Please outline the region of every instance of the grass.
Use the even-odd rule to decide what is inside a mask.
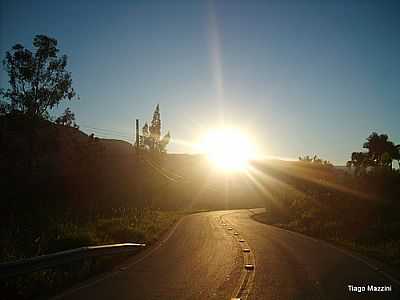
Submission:
[[[254,217],[256,220],[321,239],[359,253],[379,260],[391,266],[391,269],[400,269],[400,222],[398,214],[400,207],[399,197],[400,193],[400,172],[377,169],[361,176],[355,176],[329,168],[301,162],[302,163],[279,163],[260,166],[264,172],[276,180],[272,181],[266,181],[265,186],[268,193],[265,198],[266,213]]]
[[[150,245],[157,241],[163,233],[169,229],[184,213],[175,211],[139,210],[134,209],[122,215],[120,214],[110,218],[99,218],[91,222],[80,224],[71,221],[57,222],[53,221],[47,232],[42,232],[39,241],[36,237],[37,253],[46,254],[91,245],[96,245],[131,242],[138,242]],[[8,279],[0,284],[3,299],[45,299],[73,285],[94,275],[108,270],[129,256],[125,254],[111,257],[101,257],[62,265],[54,269],[37,272]],[[7,247],[3,252],[9,255],[1,257],[3,261],[16,260],[27,256],[17,243],[10,240]]]
[[[340,221],[334,222],[328,222],[308,223],[307,225],[301,220],[293,220],[289,222],[276,216],[273,216],[268,213],[262,213],[251,216],[257,221],[285,229],[297,232],[327,241],[338,246],[365,256],[376,259],[400,271],[400,240],[378,241],[359,241],[355,239],[343,238],[342,235],[342,230],[346,230]]]

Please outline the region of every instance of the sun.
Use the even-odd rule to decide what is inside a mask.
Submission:
[[[223,128],[209,131],[202,139],[199,145],[201,152],[205,153],[212,164],[222,171],[243,171],[247,169],[248,163],[255,155],[254,146],[249,140],[248,137],[239,130],[231,128]]]

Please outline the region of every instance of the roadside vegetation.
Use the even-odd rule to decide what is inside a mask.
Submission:
[[[0,262],[9,262],[84,246],[131,242],[152,244],[185,212],[177,205],[170,205],[171,199],[180,204],[183,199],[173,195],[181,190],[176,184],[173,193],[167,192],[172,189],[168,182],[138,158],[132,146],[128,143],[103,140],[83,133],[75,126],[68,126],[57,124],[45,119],[36,119],[32,151],[27,151],[28,143],[24,130],[32,125],[32,121],[23,114],[15,112],[0,117],[1,143],[2,154],[0,158],[2,179],[0,185],[2,192],[2,199],[0,203],[0,212],[2,223],[0,230]],[[115,257],[86,260],[45,271],[3,280],[0,287],[6,299],[46,299],[51,295],[97,273],[109,270],[127,256],[120,255]],[[142,152],[142,156],[162,161],[164,156],[153,153]]]
[[[72,84],[72,75],[67,69],[67,56],[60,54],[56,39],[41,35],[33,38],[33,51],[18,43],[7,52],[3,64],[9,76],[9,88],[0,90],[0,188],[2,192],[0,204],[0,216],[2,220],[0,231],[0,262],[9,262],[84,246],[134,242],[152,244],[183,214],[174,207],[163,205],[163,195],[168,188],[165,184],[165,180],[146,167],[130,144],[122,141],[104,140],[80,131],[73,112],[68,107],[60,117],[50,116],[51,109],[68,100],[78,100]],[[44,271],[2,280],[0,287],[4,299],[48,298],[52,294],[96,273],[109,269],[125,256],[85,260]],[[166,156],[166,148],[170,137],[169,133],[161,138],[161,123],[159,107],[157,106],[151,125],[146,127],[140,148],[142,156],[161,162]]]
[[[169,204],[172,197],[179,203],[179,197],[167,192],[172,188],[163,178],[139,159],[132,146],[128,143],[100,139],[83,133],[75,126],[68,126],[40,118],[35,120],[33,135],[32,150],[28,152],[30,129],[33,121],[21,112],[13,112],[0,116],[1,146],[2,151],[0,169],[2,176],[0,186],[2,193],[0,212],[2,223],[0,230],[0,262],[7,262],[87,246],[130,242],[152,244],[184,214],[183,209]],[[2,280],[0,287],[6,299],[46,299],[51,295],[94,274],[109,270],[127,256],[121,255],[116,257],[85,260],[44,271]],[[142,156],[161,161],[166,154],[149,153],[143,150]],[[179,193],[179,187],[175,186],[175,193]]]
[[[18,258],[35,256],[39,253],[44,254],[77,248],[85,246],[132,242],[146,243],[149,247],[182,216],[182,212],[166,211],[158,211],[147,209],[142,210],[132,209],[122,214],[117,211],[113,217],[103,218],[96,218],[92,221],[84,222],[78,222],[66,219],[62,220],[52,219],[47,220],[47,230],[28,234],[23,232],[28,228],[32,231],[36,230],[34,225],[20,222],[13,227],[9,225],[6,232],[2,232],[2,238],[8,236],[6,244],[2,244],[2,259],[11,260]],[[1,283],[2,297],[6,299],[46,299],[50,296],[94,275],[111,269],[129,257],[128,253],[116,256],[92,258],[70,263],[51,269],[8,279]]]
[[[385,136],[373,133],[368,137],[364,147],[368,151],[353,153],[347,167],[347,171],[337,169],[330,164],[317,158],[304,157],[297,162],[279,162],[264,164],[258,166],[265,174],[275,179],[265,179],[265,185],[266,213],[254,217],[258,220],[336,243],[367,256],[373,257],[395,267],[400,269],[400,222],[398,213],[400,209],[400,171],[392,167],[392,160],[398,160],[398,147]],[[362,155],[362,164],[359,160]]]

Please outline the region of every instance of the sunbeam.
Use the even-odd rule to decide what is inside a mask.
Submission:
[[[225,120],[224,106],[225,98],[224,84],[223,73],[223,64],[221,52],[221,40],[218,26],[217,17],[214,1],[210,1],[209,4],[208,22],[209,32],[209,40],[211,56],[211,61],[212,73],[215,86],[216,90],[216,99],[219,112],[220,123],[224,126]]]

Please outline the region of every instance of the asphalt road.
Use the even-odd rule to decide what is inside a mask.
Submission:
[[[127,262],[115,271],[85,283],[68,291],[56,298],[65,299],[213,299],[230,299],[234,297],[247,299],[400,299],[400,287],[396,281],[381,270],[376,270],[374,264],[317,240],[257,222],[250,217],[255,210],[237,210],[200,213],[184,217],[160,242]],[[392,292],[373,292],[367,290],[369,285],[380,286],[391,286]],[[355,289],[365,287],[365,292],[349,291],[349,285],[353,285]],[[252,265],[245,269],[246,264]]]

